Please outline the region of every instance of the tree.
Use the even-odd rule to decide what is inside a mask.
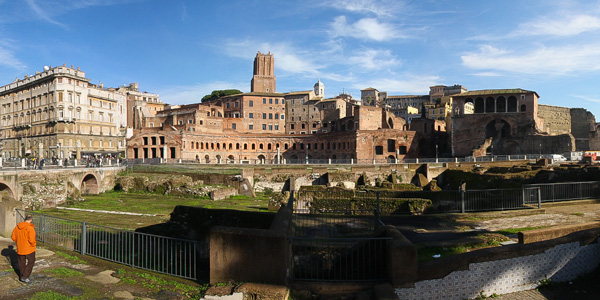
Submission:
[[[226,96],[239,94],[243,93],[239,90],[235,89],[229,89],[225,90],[216,90],[212,91],[212,93],[208,95],[206,95],[202,98],[201,102],[210,101],[212,101],[220,98]]]

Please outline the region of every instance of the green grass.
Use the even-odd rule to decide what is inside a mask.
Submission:
[[[582,216],[585,214],[583,213],[577,212],[578,213],[573,213],[570,215]]]
[[[84,274],[82,272],[78,271],[63,267],[58,267],[60,268],[51,269],[46,271],[60,276],[66,277],[79,276],[83,276]]]
[[[38,212],[52,216],[122,229],[131,230],[152,225],[163,223],[169,220],[170,214],[177,205],[200,207],[212,209],[230,209],[248,211],[266,211],[268,207],[269,197],[263,193],[258,193],[256,197],[241,196],[215,201],[205,198],[170,196],[148,193],[138,193],[111,191],[97,195],[85,195],[84,200],[62,206],[75,208],[97,210],[127,212],[146,214],[156,216],[139,216],[77,211],[52,208],[39,210]]]
[[[71,255],[60,251],[57,251],[54,253],[64,258],[74,262],[82,264],[87,262],[76,256]]]
[[[227,174],[236,175],[241,174],[241,169],[237,167],[221,166],[208,166],[204,165],[200,166],[196,165],[145,165],[142,164],[133,166],[133,173],[140,172],[150,172],[173,173],[185,173],[208,174]]]
[[[545,228],[548,226],[541,226],[537,227],[533,227],[515,228],[510,228],[497,231],[495,232],[505,235],[516,234],[519,232],[538,229]]]
[[[120,278],[122,283],[132,285],[138,284],[152,292],[157,292],[160,290],[172,290],[176,291],[187,299],[201,299],[209,286],[208,284],[198,286],[194,286],[182,283],[178,281],[165,279],[162,276],[154,275],[150,273],[134,271],[127,271],[121,267],[115,274]]]
[[[33,295],[29,300],[72,300],[77,299],[79,298],[67,296],[56,292],[54,291],[46,291],[44,292],[38,292]]]
[[[501,235],[492,233],[488,233],[486,234],[481,234],[476,237],[480,240],[480,242],[469,244],[444,247],[423,247],[418,249],[418,261],[428,261],[436,259],[432,256],[436,255],[440,255],[440,257],[444,257],[453,255],[460,254],[473,250],[490,247],[495,247],[500,245],[504,241],[509,239]]]

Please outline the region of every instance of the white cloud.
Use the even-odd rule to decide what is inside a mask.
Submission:
[[[15,56],[14,51],[13,51],[6,45],[4,44],[9,44],[14,42],[0,41],[0,66],[4,66],[19,70],[23,70],[27,67]]]
[[[600,18],[591,15],[581,14],[582,15],[577,15],[557,17],[548,17],[519,25],[519,29],[510,36],[537,35],[562,36],[571,36],[578,35],[582,33],[596,31],[600,29]]]
[[[403,1],[394,0],[390,1],[362,0],[337,0],[328,2],[324,5],[328,5],[337,9],[351,12],[356,13],[371,13],[376,15],[380,17],[388,17],[393,16],[393,14],[404,6]]]
[[[144,1],[145,0],[42,0],[25,0],[25,2],[30,11],[38,18],[46,22],[68,29],[66,25],[56,20],[58,16],[60,16],[72,11],[91,7],[119,5]],[[27,19],[27,15],[21,15],[19,20]]]
[[[600,98],[588,97],[589,96],[577,95],[573,95],[573,97],[574,97],[585,100],[591,102],[593,102],[600,103]]]
[[[497,77],[502,76],[504,75],[496,72],[480,72],[471,74],[470,75],[482,77]]]
[[[353,87],[360,90],[369,87],[377,88],[380,91],[386,91],[390,93],[428,94],[430,87],[439,83],[440,79],[438,76],[409,76],[402,80],[385,78],[376,80],[364,81],[359,83],[355,83]]]
[[[570,46],[539,47],[520,53],[497,48],[489,45],[481,46],[478,52],[467,53],[461,57],[463,65],[468,68],[477,69],[484,69],[508,72],[513,73],[536,74],[562,75],[577,72],[587,72],[600,70],[600,44],[582,44],[584,45]]]
[[[226,42],[224,45],[225,49],[224,50],[227,55],[239,58],[246,60],[255,58],[257,51],[264,53],[272,52],[275,56],[276,73],[278,69],[287,72],[295,74],[301,73],[304,74],[317,74],[320,67],[311,59],[307,57],[312,56],[309,53],[297,52],[294,47],[283,43],[253,42],[255,41],[245,40],[246,41]]]
[[[40,8],[37,4],[35,0],[26,0],[27,5],[31,8],[36,15],[43,20],[49,23],[60,26],[60,27],[67,28],[67,26],[53,19],[52,19],[51,15],[48,10]]]
[[[185,86],[169,86],[157,91],[162,101],[169,104],[185,104],[200,103],[202,98],[206,95],[211,93],[214,90],[235,89],[239,89],[240,86],[248,86],[248,83],[234,83],[222,81],[214,81],[216,82],[204,83],[200,83],[195,85]]]
[[[400,63],[392,53],[390,50],[384,50],[366,49],[366,50],[359,52],[348,58],[348,63],[353,66],[358,68],[370,70],[383,69],[399,65]]]
[[[351,37],[359,39],[382,41],[402,37],[392,24],[384,23],[379,22],[377,19],[371,18],[363,18],[352,24],[348,22],[345,16],[337,16],[331,25],[330,34],[334,37]]]

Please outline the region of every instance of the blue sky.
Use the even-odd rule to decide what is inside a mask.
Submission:
[[[489,1],[375,1],[371,0],[285,1],[97,0],[0,0],[0,85],[8,84],[15,78],[41,71],[44,65],[78,65],[93,82],[115,87],[138,81],[141,90],[160,94],[162,101],[173,104],[195,103],[213,90],[232,88],[249,91],[253,59],[257,51],[274,53],[278,92],[309,90],[319,78],[324,82],[327,98],[346,90],[359,99],[361,88],[374,87],[391,95],[428,94],[428,86],[462,84],[470,90],[512,88],[520,88],[537,91],[542,104],[586,108],[600,119],[600,1],[523,1],[519,0]]]

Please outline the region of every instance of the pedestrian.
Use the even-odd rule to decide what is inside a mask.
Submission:
[[[20,281],[29,284],[31,283],[30,275],[31,275],[36,258],[35,256],[36,246],[36,233],[34,228],[35,224],[32,224],[33,219],[32,215],[27,215],[24,221],[19,223],[14,229],[11,237],[17,246],[17,258],[19,267]]]

